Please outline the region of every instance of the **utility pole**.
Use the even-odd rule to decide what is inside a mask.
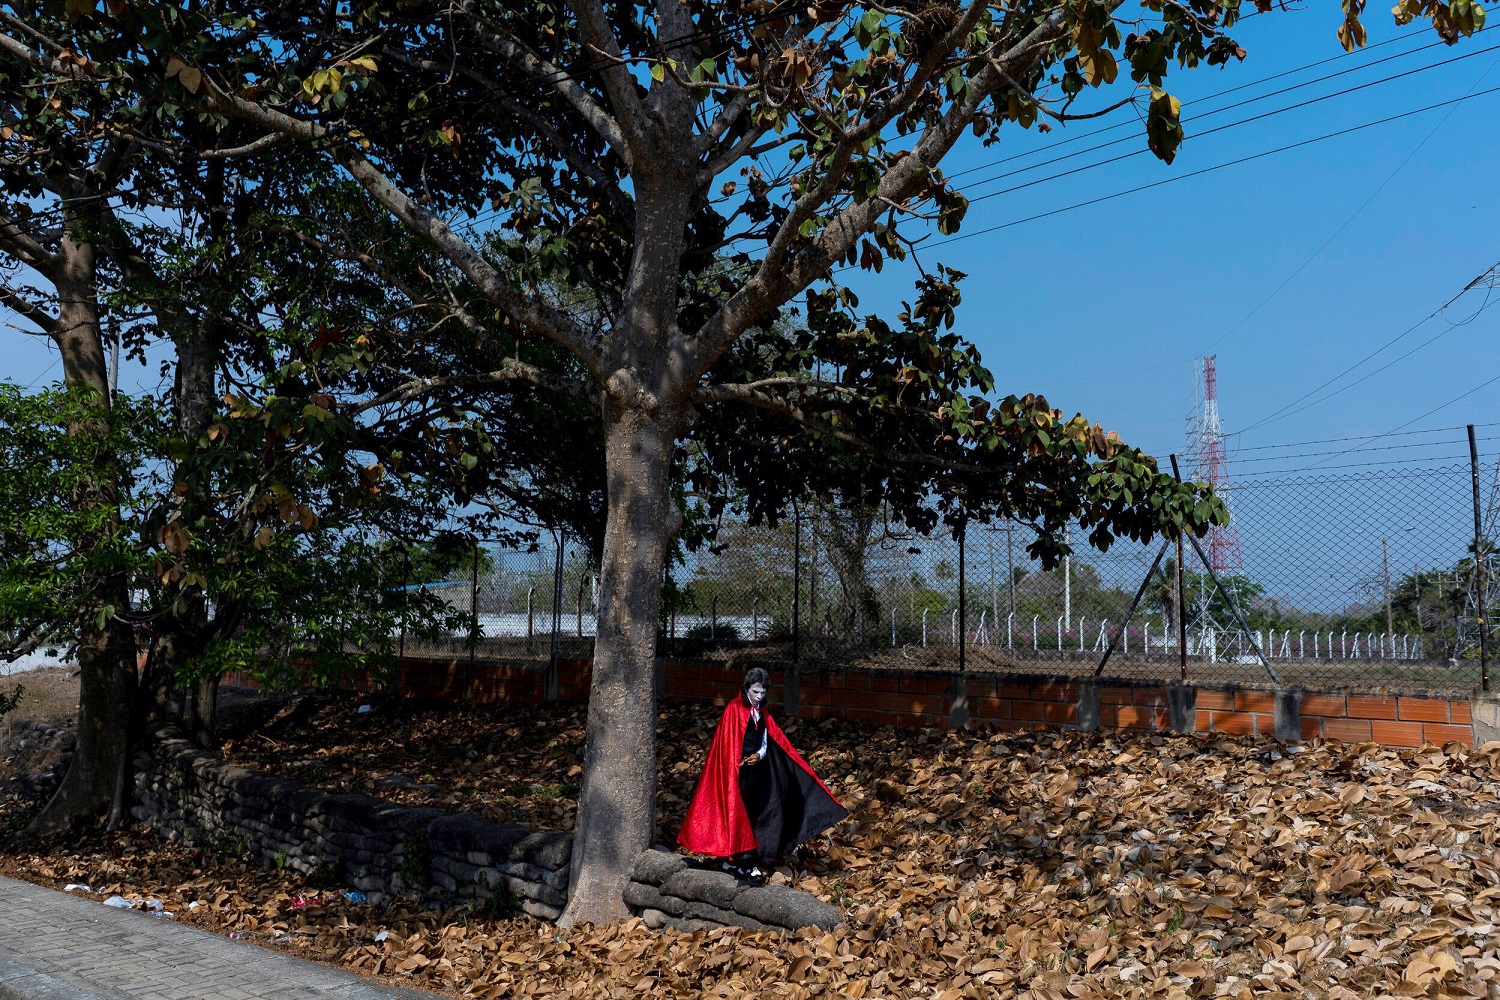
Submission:
[[[1467,425],[1467,433],[1471,462],[1474,527],[1474,572],[1473,583],[1476,601],[1476,622],[1478,634],[1482,691],[1489,692],[1488,663],[1488,629],[1486,599],[1486,556],[1482,531],[1478,457],[1474,425]]]
[[[117,329],[111,339],[111,354],[108,377],[110,399],[112,402],[118,392],[118,385],[121,339]]]

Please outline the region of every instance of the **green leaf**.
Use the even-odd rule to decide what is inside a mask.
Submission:
[[[653,80],[659,83],[663,82],[665,77],[665,67],[660,63],[654,63],[650,69],[650,74]]]

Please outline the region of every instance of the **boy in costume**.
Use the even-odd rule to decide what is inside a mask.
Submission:
[[[768,867],[793,847],[825,831],[848,814],[794,747],[765,707],[769,674],[758,666],[747,671],[741,694],[725,707],[677,842],[690,852],[726,859],[723,868],[739,877],[757,880],[763,877],[759,866]]]

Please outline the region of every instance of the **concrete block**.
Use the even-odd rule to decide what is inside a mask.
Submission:
[[[1473,730],[1473,740],[1476,747],[1481,746],[1489,742],[1500,740],[1500,698],[1492,696],[1474,697],[1470,704]]]
[[[785,886],[763,886],[743,890],[734,900],[733,909],[762,923],[794,929],[810,926],[830,930],[844,919],[837,908],[806,893]]]
[[[662,883],[661,890],[665,895],[673,895],[688,900],[703,902],[726,909],[731,908],[744,887],[734,876],[726,872],[695,869],[685,869],[671,876]]]
[[[1299,686],[1288,689],[1276,691],[1274,697],[1274,736],[1278,739],[1291,742],[1299,741],[1301,737],[1301,707],[1303,691]]]
[[[1098,731],[1100,723],[1099,698],[1097,689],[1092,680],[1088,680],[1079,684],[1077,704],[1077,729],[1087,732]]]
[[[1196,731],[1196,714],[1197,688],[1179,683],[1172,683],[1167,686],[1167,698],[1170,723],[1174,732],[1189,733]]]
[[[654,886],[659,886],[668,878],[685,869],[689,859],[677,854],[654,849],[645,851],[638,855],[631,870],[630,877],[633,881],[647,883]]]

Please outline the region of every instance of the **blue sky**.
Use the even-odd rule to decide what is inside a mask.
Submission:
[[[1160,456],[1181,450],[1196,358],[1210,351],[1218,357],[1221,410],[1227,431],[1248,428],[1429,315],[1500,258],[1493,171],[1500,93],[1487,96],[933,249],[923,257],[968,271],[961,330],[980,345],[1003,391],[1041,391],[1060,409],[1081,412]],[[1444,47],[1424,22],[1397,29],[1384,9],[1369,11],[1370,49],[1340,59],[1338,6],[1329,3],[1249,18],[1234,33],[1250,53],[1241,65],[1177,72],[1167,86],[1184,100],[1186,141],[1172,166],[1145,154],[974,203],[965,222],[965,234],[1499,86],[1500,52],[1493,31]],[[1231,438],[1231,474],[1243,460],[1245,472],[1350,461],[1335,455],[1268,463],[1266,445],[1386,433],[1500,374],[1494,312],[1473,317],[1486,300],[1479,289],[1349,376],[1355,378],[1439,332],[1436,342],[1340,396]],[[998,147],[963,146],[947,165],[949,173],[977,167],[960,180],[970,198],[1145,146],[1140,124],[1047,151],[1048,146],[1137,116],[1127,107],[1102,121],[1077,122],[1044,135],[1008,127]],[[27,384],[56,378],[55,353],[45,340],[4,331],[0,377]],[[1500,401],[1500,381],[1402,428],[1407,431],[1488,422]],[[910,290],[911,265],[895,265],[876,278],[846,271],[867,310],[893,311]],[[1208,128],[1438,61],[1443,67],[1196,139]],[[986,185],[977,180],[1123,136],[1128,142]],[[1197,118],[1215,107],[1334,72],[1343,76],[1219,115]],[[1322,60],[1323,65],[1213,101],[1209,96]],[[1462,432],[1442,431],[1432,456],[1460,456]],[[155,385],[157,371],[126,363],[124,385]],[[1096,107],[1125,95],[1119,85],[1092,97]]]
[[[1081,412],[1156,455],[1181,450],[1196,357],[1217,354],[1221,414],[1231,433],[1270,415],[1427,316],[1500,258],[1495,190],[1485,177],[1495,164],[1498,93],[936,249],[929,256],[969,273],[961,316],[962,330],[979,344],[1003,391],[1041,391],[1057,408]],[[1167,87],[1183,99],[1186,141],[1172,166],[1144,155],[973,204],[964,226],[970,232],[1193,171],[1500,85],[1500,52],[1470,54],[1496,45],[1493,32],[1419,52],[1195,123],[1194,116],[1221,105],[1430,45],[1438,38],[1424,22],[1397,29],[1383,10],[1369,11],[1370,49],[1339,59],[1336,4],[1252,17],[1233,32],[1250,53],[1241,65],[1176,73]],[[1246,447],[1384,433],[1500,373],[1494,312],[1454,329],[1485,301],[1482,290],[1462,296],[1448,311],[1350,375],[1354,379],[1444,329],[1435,343],[1338,397],[1230,439],[1230,474],[1240,454],[1248,471],[1353,461],[1325,456],[1271,464]],[[950,173],[1136,117],[1128,107],[1101,122],[1077,122],[1044,136],[1011,130],[998,147],[968,149],[950,164]],[[1404,428],[1448,427],[1494,420],[1499,382]],[[1221,124],[1437,62],[1445,66],[1202,138],[1193,135]],[[1069,144],[1037,159],[1133,133],[1133,145],[1118,146],[970,191],[970,197],[1144,145],[1143,128],[1137,126]],[[905,289],[888,268],[878,280],[850,279],[866,307],[890,307]],[[1212,102],[1209,95],[1329,58],[1329,63]],[[1442,456],[1462,454],[1462,431],[1432,435]],[[967,174],[965,181],[1033,162],[1019,158],[999,168]]]

